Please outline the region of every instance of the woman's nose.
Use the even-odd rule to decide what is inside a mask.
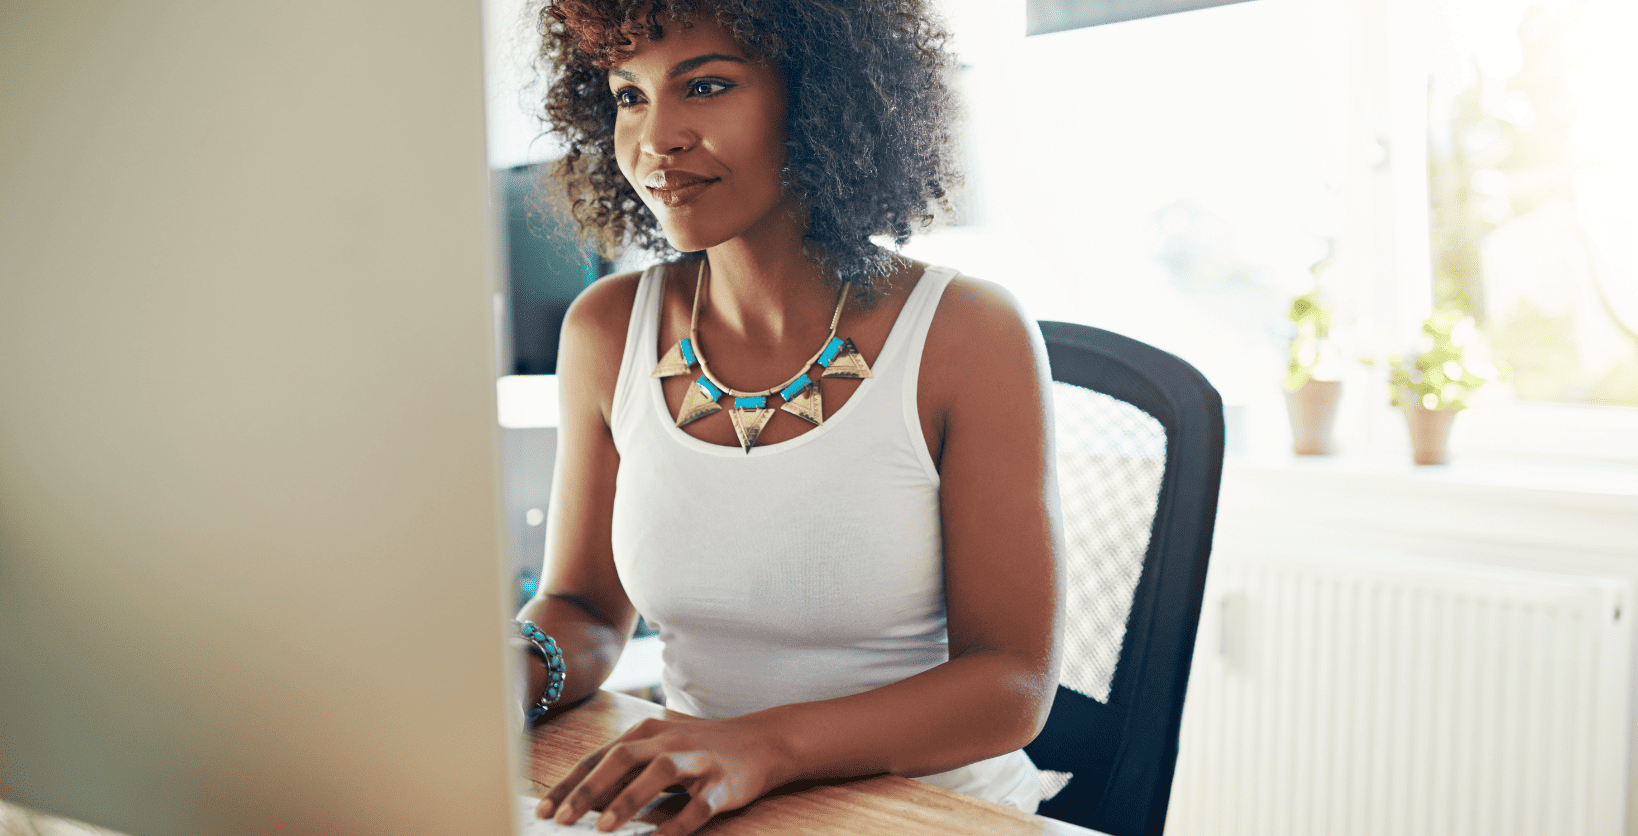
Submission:
[[[653,156],[670,156],[688,150],[698,141],[697,134],[689,123],[682,106],[672,103],[653,103],[646,110],[639,138],[641,150]]]

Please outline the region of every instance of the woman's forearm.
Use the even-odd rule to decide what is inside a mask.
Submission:
[[[781,706],[754,715],[785,751],[789,765],[784,781],[845,777],[886,772],[911,777],[934,774],[1018,749],[1033,739],[1044,723],[1056,689],[1047,664],[1001,652],[972,652],[896,683],[850,697]]]
[[[594,693],[608,676],[619,658],[630,630],[611,624],[589,606],[570,596],[543,594],[528,601],[518,615],[518,619],[532,621],[556,642],[564,655],[565,681],[562,694],[555,706],[572,704]],[[527,674],[523,699],[526,705],[533,705],[545,689],[547,677],[544,663],[533,653],[527,653]]]

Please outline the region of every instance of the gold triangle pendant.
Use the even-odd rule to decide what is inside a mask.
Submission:
[[[771,408],[765,408],[733,409],[730,413],[733,425],[739,440],[747,454],[775,410]]]
[[[694,421],[720,411],[722,408],[716,399],[720,393],[714,398],[708,382],[703,377],[689,385],[678,413],[676,426],[681,427]]]
[[[800,393],[785,401],[780,408],[785,411],[802,418],[816,425],[822,424],[823,417],[822,404],[819,385],[815,382],[804,388]]]
[[[840,349],[827,365],[822,378],[863,379],[872,377],[870,369],[851,339],[844,339]]]
[[[660,378],[687,374],[694,361],[693,353],[688,338],[683,338],[666,353],[650,376]]]

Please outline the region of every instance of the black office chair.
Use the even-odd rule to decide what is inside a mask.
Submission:
[[[1038,813],[1118,836],[1153,836],[1163,831],[1176,758],[1187,679],[1195,640],[1216,513],[1224,447],[1223,411],[1219,394],[1192,365],[1149,345],[1097,328],[1061,322],[1041,322],[1053,374],[1060,489],[1063,505],[1069,582],[1063,669],[1056,699],[1043,731],[1025,750],[1040,769],[1069,775],[1049,775],[1048,786],[1064,785],[1042,803]]]

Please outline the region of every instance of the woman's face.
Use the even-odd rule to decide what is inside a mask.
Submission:
[[[680,251],[695,252],[744,235],[775,217],[783,202],[779,173],[784,161],[785,84],[777,69],[748,57],[734,39],[708,14],[700,14],[690,28],[668,23],[660,40],[636,39],[636,51],[627,61],[610,68],[608,81],[618,106],[615,128],[616,155],[622,172],[658,220],[671,244]]]

